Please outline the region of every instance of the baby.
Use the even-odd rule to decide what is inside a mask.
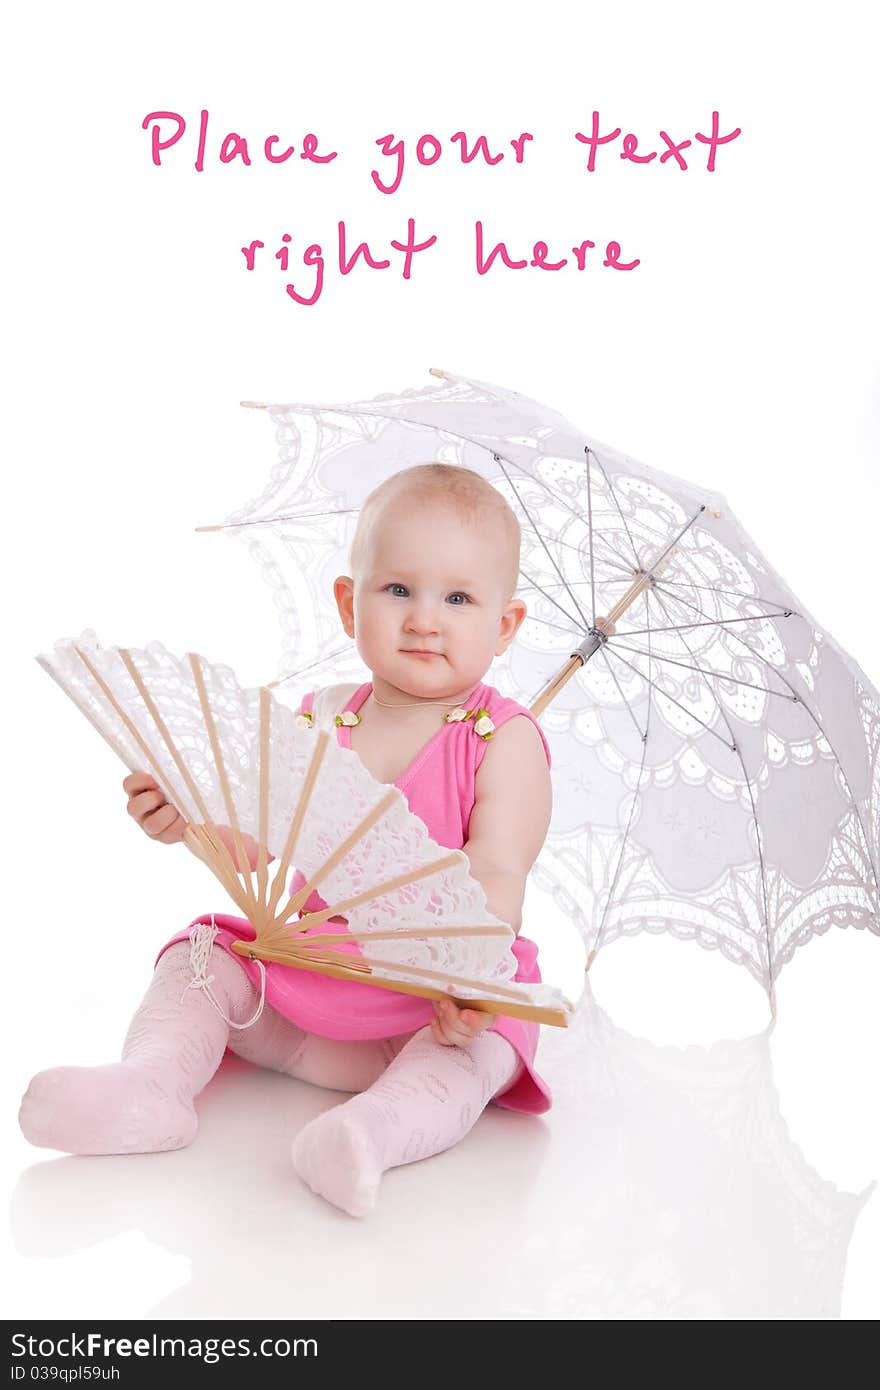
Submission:
[[[148,1152],[182,1148],[196,1136],[194,1099],[216,1071],[226,1048],[250,1061],[335,1090],[356,1093],[305,1125],[293,1144],[294,1169],[313,1191],[354,1216],[372,1210],[384,1170],[443,1151],[465,1137],[489,1102],[537,1114],[550,1107],[550,1092],[533,1068],[539,1025],[275,964],[266,965],[265,1003],[261,1009],[259,966],[231,952],[231,941],[248,933],[242,919],[213,914],[163,947],[151,985],[130,1026],[119,1063],[97,1068],[57,1068],[35,1076],[21,1105],[20,1126],[33,1144],[79,1154]],[[523,601],[512,597],[518,577],[520,532],[517,519],[500,494],[471,470],[431,462],[397,473],[368,496],[360,514],[351,552],[351,575],[337,578],[333,590],[343,628],[354,641],[373,678],[361,687],[331,687],[302,699],[302,721],[330,728],[379,781],[398,785],[437,843],[464,850],[491,912],[515,929],[516,980],[539,982],[536,946],[519,934],[526,877],[543,843],[552,810],[547,743],[529,711],[481,682],[494,656],[505,652],[526,615]],[[147,773],[125,778],[129,812],[149,836],[167,844],[183,839],[184,822]],[[208,978],[195,957],[198,928],[209,933]],[[315,894],[305,909],[322,904]]]

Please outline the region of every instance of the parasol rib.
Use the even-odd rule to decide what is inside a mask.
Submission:
[[[607,668],[612,677],[620,695],[626,705],[640,739],[644,741],[647,736],[647,730],[643,731],[640,726],[634,712],[606,655],[603,648],[598,648],[602,654]]]
[[[627,563],[617,552],[612,550],[611,555],[607,556],[597,553],[595,557],[597,563],[606,565],[610,568],[620,570],[631,580],[634,571],[632,565]],[[557,538],[554,543],[560,548],[573,551],[582,559],[584,550],[584,540],[576,544]],[[600,533],[594,538],[597,541],[610,546],[607,538]],[[572,516],[578,520],[583,520],[577,513],[572,512]]]
[[[527,507],[505,467],[500,456],[496,452],[493,456],[496,462],[501,466],[504,476],[512,490],[533,531],[545,551],[552,566],[573,602],[585,626],[589,627],[590,621],[581,608],[576,596],[569,585],[551,552],[543,536],[537,527]]]
[[[285,682],[300,676],[306,672],[328,664],[338,657],[345,656],[350,652],[350,644],[344,647],[338,648],[324,656],[311,662],[307,663],[273,682],[269,683],[268,688],[271,689]]]
[[[712,728],[690,710],[681,702],[664,690],[641,671],[632,663],[623,658],[613,645],[609,641],[605,648],[632,670],[649,685],[654,687],[658,695],[676,705],[690,718],[699,724],[725,747],[733,751],[732,745],[728,744],[717,731]]]
[[[764,922],[769,982],[769,995],[772,1014],[774,1018],[776,1013],[774,979],[774,964],[770,930],[770,913],[763,848],[763,840],[750,778],[746,768],[744,759],[724,707],[704,674],[704,681],[729,731],[742,771],[750,801],[758,854],[764,913]],[[655,593],[655,598],[667,618],[671,616],[661,595]],[[684,645],[689,655],[694,656],[683,636],[678,639]]]
[[[723,672],[710,670],[683,662],[656,652],[650,653],[637,648],[622,645],[617,638],[615,644],[616,649],[643,656],[650,656],[654,660],[668,664],[672,664],[687,670],[701,673],[730,683],[749,688],[780,698],[796,702],[796,697],[781,691],[775,691],[769,688],[737,678]],[[674,629],[658,629],[663,632]],[[678,638],[686,646],[682,637]],[[689,654],[694,655],[688,647]]]
[[[604,479],[610,495],[614,503],[632,549],[637,568],[642,569],[640,556],[631,535],[628,524],[623,512],[616,494],[598,454],[589,446],[585,446],[585,451],[589,457],[595,458],[598,467]]]
[[[586,628],[581,628],[579,621],[575,618],[555,599],[540,586],[534,580],[525,570],[519,571],[542,593],[544,597],[566,617],[571,625],[576,628],[585,633],[589,630]]]
[[[599,926],[594,939],[594,945],[588,957],[587,971],[599,949],[608,914],[611,908],[617,884],[623,864],[625,851],[644,775],[652,710],[652,683],[649,679],[648,702],[645,736],[642,743],[642,754],[637,782],[632,797],[626,826],[622,837],[613,879],[607,896]]]
[[[750,655],[769,667],[772,672],[791,690],[797,701],[808,713],[828,745],[850,797],[853,809],[863,836],[867,858],[872,870],[878,906],[880,908],[880,879],[871,846],[871,842],[863,822],[861,812],[840,759],[819,718],[799,693],[795,690],[786,676],[770,663],[767,658],[753,648],[738,633],[730,632],[731,638],[742,645]],[[701,612],[700,608],[689,600],[673,595],[669,595],[670,600]],[[792,612],[791,616],[800,616]]]
[[[588,511],[588,535],[590,566],[591,605],[592,617],[592,623],[595,627],[596,617],[596,603],[594,565],[594,539],[592,505],[592,480],[588,449],[585,448],[586,462],[587,495]]]
[[[791,611],[781,600],[765,598],[759,595],[742,593],[708,585],[701,585],[689,580],[673,580],[665,576],[662,583],[667,586],[688,588],[727,596],[758,603],[772,604],[780,610],[778,614],[769,616],[782,616]]]
[[[280,514],[265,518],[253,518],[238,522],[226,522],[217,524],[198,526],[193,529],[198,533],[204,533],[228,530],[235,530],[254,525],[274,525],[281,521],[301,520],[323,518],[338,515],[350,515],[356,513],[357,508],[340,508],[321,512]]]
[[[705,626],[720,627],[729,627],[745,623],[759,623],[772,620],[776,616],[784,617],[799,616],[791,610],[787,610],[777,615],[754,615],[732,619],[708,619],[704,621],[655,629],[655,633],[670,631],[689,631],[696,628]],[[626,635],[630,636],[643,635],[649,629],[628,629]],[[678,596],[670,594],[669,598],[682,603],[687,602]],[[663,586],[655,585],[658,589]]]

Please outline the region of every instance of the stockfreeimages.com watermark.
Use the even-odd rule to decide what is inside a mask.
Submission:
[[[12,1380],[63,1378],[75,1378],[60,1376],[57,1361],[82,1360],[98,1360],[175,1358],[200,1360],[206,1364],[215,1364],[224,1359],[259,1358],[318,1357],[318,1346],[316,1338],[265,1337],[255,1341],[248,1337],[240,1338],[165,1337],[155,1333],[140,1337],[111,1337],[95,1331],[81,1334],[72,1333],[55,1338],[16,1333],[11,1336]]]

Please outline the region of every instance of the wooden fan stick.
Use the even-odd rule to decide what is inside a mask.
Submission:
[[[313,962],[306,959],[291,961],[288,954],[267,951],[260,953],[259,959],[286,964],[336,978],[347,980],[427,999],[440,999],[455,998],[448,990],[378,978],[362,970],[323,962]],[[568,1027],[568,1018],[566,1010],[511,1001],[501,1005],[489,1000],[479,999],[463,999],[461,1004],[478,1011],[498,1013],[553,1026]],[[241,955],[257,958],[253,948],[256,943],[243,940],[232,941],[232,949]],[[483,987],[485,982],[475,982],[478,988]]]
[[[394,980],[386,977],[389,961],[360,955],[353,957],[332,947],[352,942],[433,936],[511,936],[510,929],[502,924],[484,929],[473,926],[412,928],[374,933],[327,933],[305,937],[309,924],[318,925],[329,917],[437,873],[462,861],[461,851],[455,852],[303,919],[303,925],[286,951],[263,950],[256,942],[236,941],[233,948],[242,955],[285,963],[330,975],[426,998],[447,998],[456,987],[478,993],[487,983],[415,965],[403,969],[426,983]],[[265,896],[268,885],[269,753],[271,737],[271,697],[264,687],[260,696],[259,839],[256,897],[250,876],[237,870],[228,847],[182,757],[129,651],[119,648],[119,655],[204,822],[199,824],[192,815],[183,832],[186,846],[212,870],[257,931],[270,925]],[[238,857],[243,866],[248,862],[224,756],[199,657],[188,656]],[[145,736],[141,734],[84,651],[73,649],[179,809],[188,805]],[[369,812],[299,893],[290,899],[287,912],[297,908],[401,796],[396,788],[389,788],[386,796]],[[500,999],[468,998],[461,1002],[475,1009],[566,1026],[566,1011],[519,1004],[516,990],[490,985]],[[293,820],[301,823],[316,780],[323,752],[322,743],[317,743]],[[294,822],[288,835],[285,859],[276,882],[284,883],[299,828]],[[319,735],[326,747],[327,734]]]
[[[76,693],[72,685],[68,684],[43,656],[36,656],[38,663],[84,715],[95,730],[126,766],[133,772],[137,770],[132,764],[128,755],[108,730],[104,728],[90,708],[87,702]]]
[[[345,968],[372,975],[374,968],[387,971],[389,964],[387,960],[361,955],[355,957],[339,950],[322,950],[308,951],[298,939],[292,939],[286,948],[279,945],[277,950],[268,949],[264,952],[262,945],[258,940],[240,942],[245,949],[243,953],[259,958],[278,960],[283,957],[283,963],[299,966],[305,961],[344,964]],[[410,975],[459,985],[463,987],[479,990],[486,987],[486,981],[451,975],[447,972],[435,970],[427,967],[408,964],[399,968]],[[520,998],[520,991],[500,984],[493,984],[493,988],[500,994],[510,999]],[[234,949],[239,950],[239,943],[234,944]]]
[[[208,867],[224,888],[244,915],[248,916],[250,906],[240,881],[226,866],[213,841],[203,827],[190,823],[186,826],[183,839],[187,848]]]
[[[209,835],[205,827],[200,827],[189,821],[186,827],[184,842],[214,872],[235,902],[245,910],[231,858],[220,840]],[[167,786],[174,804],[183,812],[186,808],[186,802],[153,750],[130,719],[101,675],[81,650],[73,647],[116,713],[140,748],[159,779]],[[182,772],[186,781],[190,782],[188,771],[180,761],[176,748],[128,653],[121,651],[125,664],[160,732]],[[191,788],[198,806],[202,801],[194,784]],[[210,821],[208,814],[202,803],[200,808]],[[197,851],[194,842],[201,846]],[[222,858],[225,853],[228,864]]]
[[[481,990],[486,988],[487,981],[452,975],[446,972],[408,964],[395,967],[411,976],[416,976],[426,981],[434,980],[471,989]],[[362,955],[358,957],[358,966],[381,970],[388,970],[389,961]],[[501,984],[493,984],[492,988],[506,999],[515,1000],[521,996],[518,990],[508,988]],[[329,951],[324,954],[324,959],[334,961],[345,953]],[[296,964],[300,963],[299,955]]]
[[[381,931],[322,934],[313,934],[304,938],[297,932],[292,935],[284,933],[284,939],[295,941],[297,948],[351,942],[386,940],[394,939],[438,937],[445,939],[456,936],[464,937],[477,936],[514,936],[512,929],[506,926],[491,927],[469,926],[458,927],[422,927]]]
[[[283,851],[274,880],[267,908],[267,921],[273,917],[284,886],[299,833],[329,741],[329,735],[322,729],[318,734],[317,742],[291,823]]]
[[[257,895],[261,903],[265,903],[268,889],[268,843],[269,765],[269,752],[271,709],[271,695],[264,686],[260,691],[259,818],[259,838],[257,872]]]
[[[220,855],[233,877],[237,874],[234,863],[222,839],[198,788],[181,757],[172,737],[129,652],[125,649],[120,649],[120,656],[166,746],[183,778],[187,788],[214,840],[216,852]],[[158,763],[128,717],[92,666],[87,662],[95,677],[107,692],[121,718],[132,731],[145,751],[161,781],[165,781],[172,796],[172,800],[182,812],[186,804]],[[190,814],[190,822],[195,819]]]
[[[252,885],[244,843],[239,824],[233,797],[212,711],[208,699],[203,675],[197,656],[189,652],[188,657],[203,714],[229,820],[245,892],[254,914],[258,914],[258,904]]]
[[[299,909],[322,881],[345,857],[353,847],[381,817],[403,795],[393,786],[355,828],[347,838],[319,868],[310,880],[291,897],[282,913],[274,919],[273,926],[282,924]]]
[[[186,808],[185,800],[160,762],[156,754],[130,719],[103,678],[81,649],[74,647],[76,653],[111,706],[145,756],[158,778],[167,786],[173,802],[183,813]],[[187,821],[183,839],[187,847],[210,868],[242,910],[246,910],[230,858],[227,867],[217,849],[218,843],[223,850],[222,841],[215,841],[203,828]],[[59,681],[62,688],[87,715],[94,726],[128,767],[131,763],[90,713],[63,683]],[[129,659],[127,666],[143,698],[146,694],[138,672]],[[161,734],[161,718],[155,708],[151,711]],[[54,674],[49,666],[45,665],[50,674]],[[188,771],[182,766],[185,778]],[[177,753],[172,744],[171,751]],[[165,742],[171,742],[168,735]]]
[[[196,788],[170,737],[159,712],[148,692],[140,674],[127,650],[119,649],[119,655],[138,691],[157,730],[170,752],[197,809],[202,810]],[[118,703],[109,688],[105,686],[100,674],[90,665],[91,670],[112,701],[117,712],[138,739],[152,764],[155,772],[167,786],[172,800],[182,814],[187,810],[186,800],[162,767],[158,757],[153,754],[126,713]],[[190,821],[195,819],[190,809],[188,813]]]
[[[173,784],[162,768],[158,758],[117,700],[109,686],[82,650],[74,646],[74,651],[83,663],[115,712],[143,752],[154,771],[168,786],[175,801],[185,806],[185,801],[178,796]]]
[[[173,780],[162,766],[158,757],[143,737],[100,674],[81,649],[74,647],[75,651],[136,743],[141,749],[159,780],[167,786],[173,802],[183,812],[186,808],[186,801],[175,786]],[[135,671],[135,677],[138,682],[140,677]],[[184,767],[184,775],[188,776]],[[186,828],[191,829],[191,823]]]
[[[431,862],[414,871],[410,871],[391,880],[370,888],[355,896],[305,915],[301,919],[297,927],[297,931],[305,931],[311,926],[318,926],[331,917],[343,914],[351,908],[436,874],[459,863],[462,857],[461,852],[457,851]],[[286,915],[275,919],[273,927],[283,924],[287,919]]]

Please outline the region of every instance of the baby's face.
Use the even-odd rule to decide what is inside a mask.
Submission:
[[[510,600],[504,584],[510,566],[500,529],[489,520],[466,520],[448,506],[420,497],[401,498],[387,505],[373,523],[354,584],[353,605],[339,596],[346,581],[337,580],[337,598],[343,623],[371,671],[390,686],[419,698],[436,699],[464,694],[484,676],[494,656],[506,649],[526,611],[520,600]]]

